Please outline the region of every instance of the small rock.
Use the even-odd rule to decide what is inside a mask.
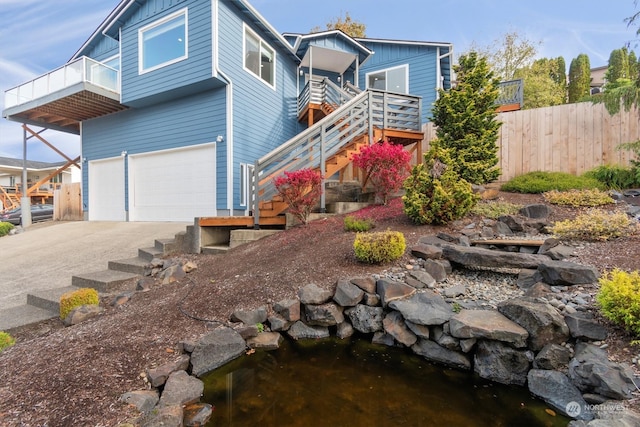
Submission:
[[[300,304],[299,300],[295,299],[286,299],[281,301],[280,301],[273,306],[274,311],[283,317],[286,321],[294,322],[300,319]]]
[[[345,321],[337,325],[336,336],[341,339],[349,338],[350,337],[355,333],[355,329],[353,327],[350,323]]]
[[[231,316],[231,321],[236,322],[241,322],[247,325],[253,325],[267,321],[267,312],[266,307],[263,306],[253,310],[238,310],[233,312]]]
[[[287,333],[290,337],[296,340],[299,339],[312,339],[325,338],[330,336],[328,328],[325,326],[313,326],[307,325],[300,321],[296,321],[289,329]]]
[[[333,296],[331,291],[321,288],[315,284],[311,284],[307,285],[300,289],[299,294],[300,302],[303,304],[323,304],[329,301]]]
[[[185,406],[184,411],[184,427],[196,427],[205,426],[209,421],[213,414],[214,407],[212,405],[205,403],[196,403]]]
[[[262,332],[256,336],[248,339],[247,344],[250,348],[266,350],[274,350],[278,349],[283,340],[283,338],[280,333],[276,332]]]
[[[98,305],[90,304],[88,305],[83,305],[75,308],[70,312],[68,314],[64,320],[63,318],[63,324],[66,326],[71,326],[76,325],[96,316],[100,314],[104,309]]]
[[[159,400],[159,396],[157,390],[140,390],[136,391],[125,393],[120,397],[120,401],[127,404],[135,406],[139,411],[145,414],[149,413],[155,406]]]
[[[148,277],[143,277],[137,281],[136,287],[136,291],[143,292],[148,292],[152,287],[154,283],[155,283],[153,278]]]

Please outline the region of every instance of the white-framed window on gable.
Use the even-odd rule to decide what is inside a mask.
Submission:
[[[188,58],[188,16],[187,9],[183,9],[141,28],[138,33],[139,61],[139,73],[142,74],[183,60]]]
[[[259,78],[270,86],[275,88],[275,71],[276,53],[274,49],[265,42],[246,26],[244,27],[244,68]]]
[[[408,81],[409,73],[409,69],[408,65],[403,65],[399,66],[369,73],[366,74],[367,88],[376,89],[392,92],[405,94],[409,94],[409,86]]]

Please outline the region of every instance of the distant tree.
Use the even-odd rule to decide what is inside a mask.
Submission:
[[[495,76],[502,81],[512,80],[515,76],[516,70],[530,66],[534,60],[541,41],[532,41],[515,31],[505,33],[488,46],[478,46],[473,43],[471,47],[470,51],[474,51],[485,57]]]
[[[432,121],[437,127],[437,140],[440,147],[451,152],[454,162],[450,165],[460,177],[473,184],[482,184],[496,180],[501,172],[498,166],[497,147],[498,131],[502,123],[498,121],[495,103],[499,94],[498,83],[485,58],[476,52],[471,52],[459,58],[459,65],[453,66],[457,76],[457,85],[448,91],[439,90],[439,97],[434,104]]]
[[[639,75],[640,68],[639,66],[638,59],[634,51],[632,51],[634,50],[630,51],[628,56],[629,66],[629,76],[630,80],[635,81],[638,79]]]
[[[552,73],[552,77],[555,82],[562,85],[566,89],[567,85],[567,81],[566,66],[565,60],[562,56],[558,56],[560,57],[555,58],[555,69]]]
[[[590,71],[590,64],[589,57],[585,54],[580,54],[571,61],[569,72],[568,101],[570,103],[578,102],[590,95],[590,84],[591,80]]]
[[[530,67],[523,68],[516,71],[515,78],[523,78],[523,93],[524,97],[523,104],[524,109],[536,108],[564,104],[566,101],[566,74],[559,72],[564,63],[564,59],[560,57],[552,59],[544,58],[534,61]]]
[[[326,30],[335,30],[337,29],[342,31],[348,35],[355,38],[362,38],[366,37],[366,25],[363,23],[352,19],[349,12],[345,12],[344,17],[338,16],[326,24]],[[310,29],[310,33],[316,33],[322,31],[319,26]]]
[[[610,54],[607,71],[605,73],[605,80],[604,89],[605,91],[614,89],[630,82],[630,65],[629,56],[626,48],[614,49]]]

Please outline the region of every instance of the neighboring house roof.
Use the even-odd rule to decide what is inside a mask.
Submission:
[[[50,162],[33,161],[27,160],[27,169],[32,170],[49,170],[56,169],[61,166],[65,165],[65,162],[50,163]],[[23,169],[23,160],[14,158],[0,157],[0,169]]]
[[[590,69],[590,79],[591,77],[590,87],[594,88],[595,87],[600,87],[604,85],[605,81],[605,74],[609,66],[603,66]]]
[[[93,45],[99,41],[101,34],[117,40],[119,40],[119,30],[127,21],[141,6],[146,0],[122,0],[73,56],[70,61],[82,56],[86,51],[90,50]],[[270,40],[281,47],[295,60],[299,62],[300,60],[291,46],[280,33],[276,31],[267,20],[245,0],[235,0],[234,4],[248,19],[252,23],[265,32]],[[212,0],[214,2],[221,0]]]

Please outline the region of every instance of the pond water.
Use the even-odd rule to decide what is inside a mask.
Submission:
[[[544,402],[532,398],[526,388],[506,386],[485,381],[470,373],[445,368],[430,363],[406,349],[371,344],[367,338],[344,340],[330,338],[321,340],[285,341],[279,350],[273,351],[260,351],[240,358],[202,377],[205,384],[204,401],[215,406],[213,417],[207,426],[263,426],[348,426],[353,427],[390,426],[566,426],[570,420],[559,415],[553,416],[545,411],[548,407]]]

